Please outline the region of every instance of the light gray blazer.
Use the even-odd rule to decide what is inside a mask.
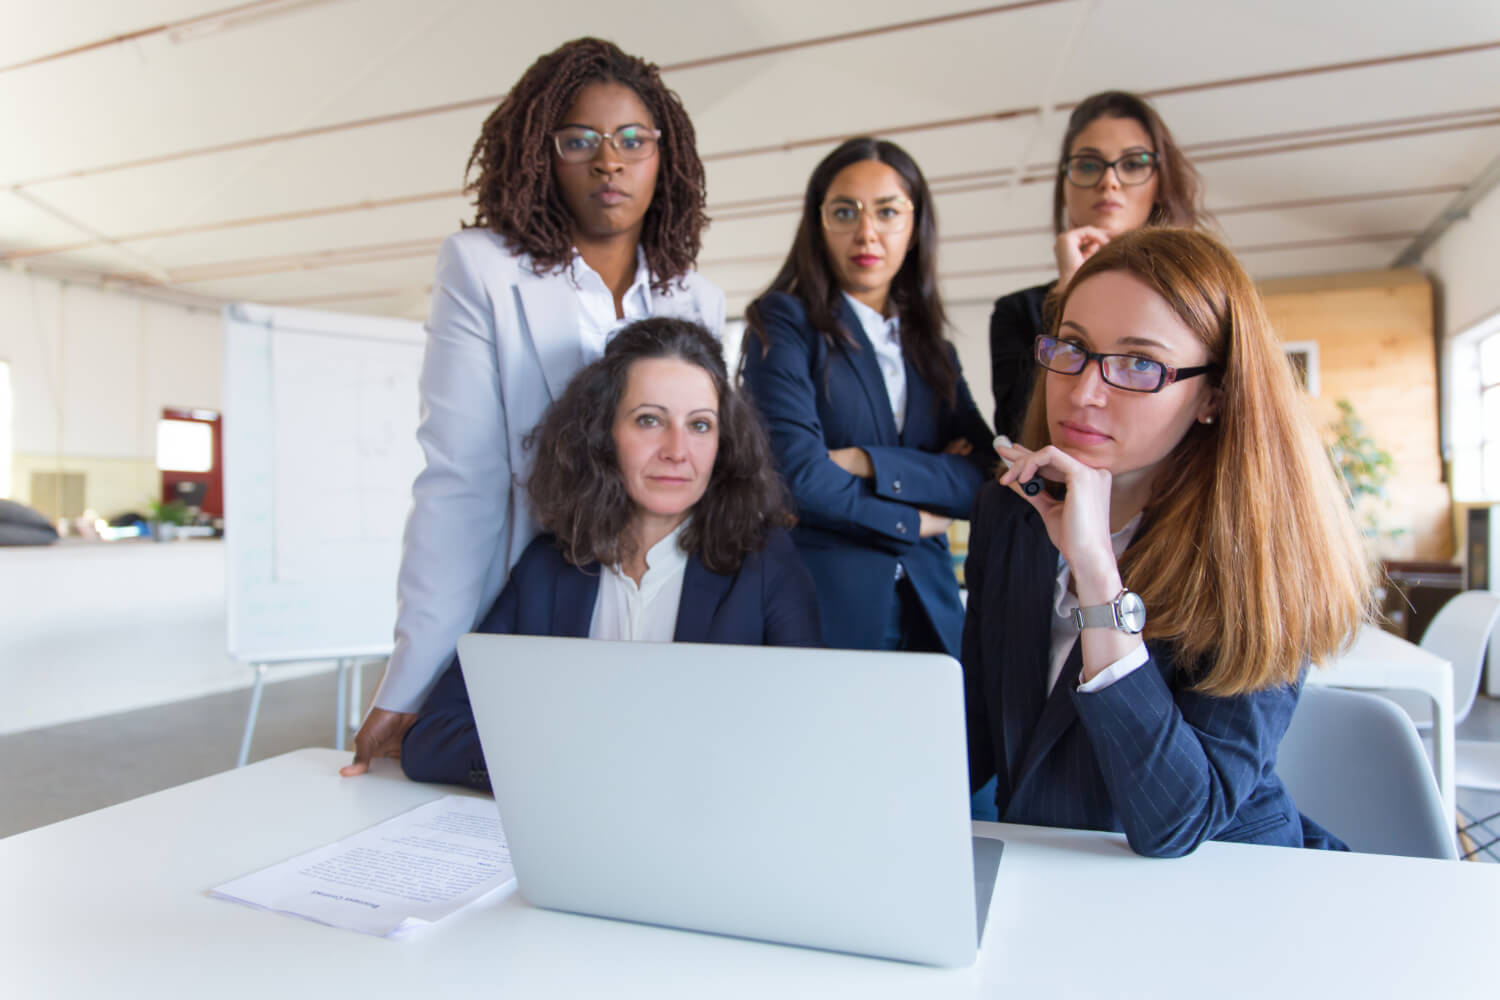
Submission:
[[[531,457],[521,444],[576,372],[588,362],[579,334],[577,293],[567,273],[535,274],[526,256],[512,253],[496,233],[478,228],[463,230],[446,239],[439,253],[420,383],[421,417],[418,438],[427,462],[413,485],[413,504],[404,532],[394,653],[373,704],[391,711],[416,711],[454,656],[457,637],[471,630],[496,599],[512,568],[538,531],[523,487]],[[694,272],[664,295],[651,291],[651,313],[695,320],[720,337],[726,312],[724,294]]]

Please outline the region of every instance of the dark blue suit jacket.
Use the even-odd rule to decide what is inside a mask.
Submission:
[[[818,646],[822,645],[815,591],[810,578],[785,530],[771,530],[764,550],[749,554],[737,573],[729,576],[708,571],[695,556],[688,556],[673,641],[743,645]],[[476,632],[587,638],[599,590],[600,566],[596,562],[580,568],[564,561],[552,535],[543,534],[530,544],[489,613],[475,628]],[[460,666],[456,659],[435,686],[403,742],[401,761],[405,773],[414,780],[459,784],[488,791],[490,784]]]
[[[991,482],[981,494],[971,532],[965,579],[970,591],[963,641],[971,791],[997,776],[996,802],[1002,822],[1122,831],[1138,854],[1167,857],[1185,855],[1208,839],[1294,846],[1343,847],[1333,836],[1300,815],[1274,770],[1278,745],[1292,717],[1300,688],[1284,686],[1235,697],[1212,697],[1192,692],[1190,672],[1175,660],[1170,643],[1148,642],[1149,662],[1103,690],[1088,694],[1076,691],[1082,657],[1077,644],[1050,694],[1046,689],[1058,554],[1035,510],[1009,489]]]
[[[954,406],[940,400],[907,360],[907,402],[903,430],[898,433],[874,349],[847,303],[841,300],[841,320],[859,347],[830,346],[808,320],[800,299],[774,292],[759,301],[769,350],[751,333],[744,344],[744,382],[766,420],[778,466],[793,496],[799,521],[792,536],[817,586],[825,639],[835,648],[876,648],[883,638],[899,559],[948,654],[958,657],[963,613],[946,536],[920,539],[918,509],[965,520],[994,460],[991,435],[960,375]],[[859,446],[869,454],[875,474],[872,480],[852,476],[827,457],[831,449]],[[953,439],[963,437],[972,442],[973,454],[962,457],[940,453]]]

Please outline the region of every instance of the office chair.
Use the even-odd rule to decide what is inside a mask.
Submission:
[[[1360,852],[1455,860],[1457,856],[1452,825],[1445,811],[1433,773],[1412,721],[1398,707],[1382,697],[1338,688],[1304,686],[1294,717],[1280,745],[1276,769],[1298,809]]]

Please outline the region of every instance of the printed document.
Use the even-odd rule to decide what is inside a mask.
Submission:
[[[448,795],[337,842],[212,889],[212,896],[382,937],[400,935],[432,923],[489,894],[515,884],[509,853],[493,800]]]

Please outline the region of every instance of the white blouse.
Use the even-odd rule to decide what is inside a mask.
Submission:
[[[632,284],[623,297],[623,317],[616,318],[613,294],[600,275],[589,266],[576,251],[569,267],[569,275],[576,289],[579,307],[579,333],[583,348],[583,361],[587,364],[602,357],[608,341],[626,324],[651,316],[650,277],[643,251],[638,248],[636,272]]]
[[[678,544],[687,520],[647,551],[646,558],[647,567],[639,585],[616,565],[603,569],[589,633],[591,639],[670,642],[674,639],[687,559]]]
[[[903,430],[907,398],[904,358],[901,346],[899,317],[888,318],[844,292],[844,297],[853,310],[864,332],[874,348],[877,360],[893,412],[893,416],[898,433]]]

